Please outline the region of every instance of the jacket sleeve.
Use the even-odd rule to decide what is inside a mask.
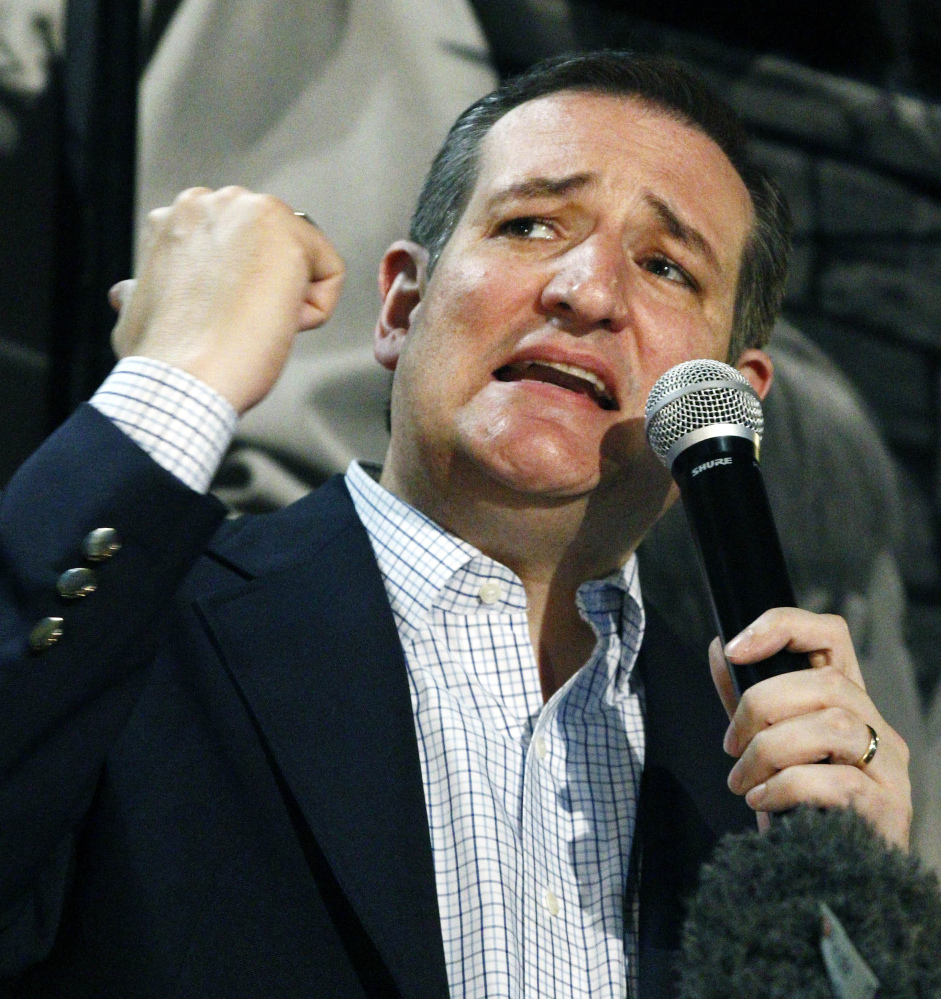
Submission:
[[[96,409],[84,405],[16,474],[0,500],[0,976],[16,974],[47,954],[52,947],[69,888],[76,836],[90,804],[108,749],[122,730],[146,683],[160,621],[186,573],[212,536],[226,512],[218,501],[191,491],[151,459]],[[82,546],[90,531],[113,528],[120,547],[104,560],[93,560]],[[56,589],[63,573],[80,567],[95,574],[77,581],[95,587],[83,597],[64,598]]]

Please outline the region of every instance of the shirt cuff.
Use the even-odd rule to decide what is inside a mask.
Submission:
[[[133,356],[121,360],[90,400],[91,404],[111,420],[158,463],[196,492],[206,493],[234,434],[238,415],[228,401],[199,379],[167,363],[148,358]]]

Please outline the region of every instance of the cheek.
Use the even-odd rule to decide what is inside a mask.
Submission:
[[[477,339],[484,344],[500,338],[502,331],[510,327],[515,317],[523,312],[530,313],[536,308],[544,279],[531,264],[504,255],[496,259],[491,251],[475,254],[455,255],[454,263],[443,258],[429,287],[429,324],[436,325],[443,323],[450,327],[469,327],[478,331]]]
[[[427,297],[405,342],[396,373],[396,389],[415,419],[428,429],[436,427],[439,433],[453,413],[472,398],[491,379],[492,344],[488,344],[487,333],[491,326],[488,310],[491,306],[487,290],[487,272],[483,271],[476,275],[462,274],[459,282],[448,286],[449,295]]]
[[[441,322],[450,323],[462,320],[467,321],[472,313],[481,310],[494,298],[495,286],[500,273],[485,260],[464,257],[457,267],[443,261],[439,265],[428,291],[428,321],[436,325]]]
[[[532,292],[521,276],[482,262],[469,262],[460,267],[435,272],[436,288],[431,289],[418,324],[411,334],[411,350],[422,353],[418,366],[433,368],[429,375],[437,380],[452,380],[456,389],[460,385],[474,385],[479,387],[489,381],[493,370],[498,367],[534,314]],[[437,288],[445,288],[447,293],[437,294]]]
[[[731,319],[707,314],[697,303],[696,307],[680,307],[673,303],[647,302],[636,313],[644,332],[638,339],[638,350],[641,356],[643,369],[648,372],[663,373],[671,367],[684,361],[705,357],[725,361],[728,353]]]

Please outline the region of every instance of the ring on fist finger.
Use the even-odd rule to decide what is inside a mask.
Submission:
[[[875,755],[879,745],[879,738],[875,730],[872,726],[867,724],[867,728],[870,734],[870,741],[866,750],[855,764],[856,767],[862,769],[872,761]]]

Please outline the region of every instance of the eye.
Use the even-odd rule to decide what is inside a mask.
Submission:
[[[682,284],[694,289],[698,288],[697,284],[687,271],[671,260],[662,256],[654,256],[645,261],[643,265],[648,271],[667,280]]]
[[[550,223],[541,218],[525,216],[504,221],[499,227],[498,232],[503,235],[521,239],[540,239],[545,240],[552,239],[555,235],[555,231]]]

